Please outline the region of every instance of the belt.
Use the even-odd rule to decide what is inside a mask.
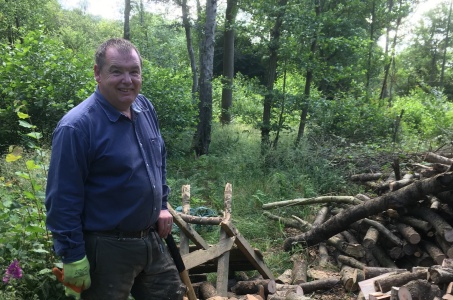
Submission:
[[[98,235],[105,236],[109,236],[119,238],[142,238],[147,237],[149,233],[154,231],[155,230],[152,226],[148,228],[140,231],[122,231],[118,230],[100,231],[85,231],[86,234]]]

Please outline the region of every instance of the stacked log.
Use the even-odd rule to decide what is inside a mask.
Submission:
[[[453,256],[453,172],[451,172],[453,160],[433,153],[426,153],[423,164],[411,164],[411,169],[399,170],[390,176],[382,173],[352,175],[352,181],[362,184],[368,188],[368,195],[344,196],[326,196],[288,200],[262,205],[266,215],[290,227],[296,228],[303,232],[299,235],[288,237],[285,241],[283,247],[285,251],[292,251],[297,247],[311,247],[317,245],[325,252],[325,245],[330,246],[331,256],[335,256],[341,275],[340,281],[347,291],[357,291],[358,282],[382,275],[391,273],[393,277],[376,280],[374,287],[376,294],[372,295],[373,299],[424,299],[426,293],[426,299],[453,299],[453,267],[442,267],[442,263]],[[294,216],[291,220],[270,214],[267,210],[297,205],[311,205],[318,204],[323,205],[315,221],[311,224]],[[409,272],[414,267],[425,267],[430,268],[423,271]],[[396,168],[395,161],[392,165]]]

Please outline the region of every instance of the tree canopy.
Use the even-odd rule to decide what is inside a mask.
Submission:
[[[402,99],[411,99],[421,91],[445,104],[447,115],[453,97],[451,35],[451,5],[447,0],[423,15],[411,32],[405,29],[419,0],[366,0],[354,1],[332,0],[304,0],[292,1],[278,0],[219,2],[218,6],[206,6],[199,1],[140,1],[130,1],[129,38],[138,46],[145,61],[143,90],[156,105],[164,132],[170,139],[204,135],[208,140],[211,123],[219,121],[222,115],[228,123],[238,121],[261,129],[264,151],[278,144],[278,137],[281,132],[299,131],[295,143],[302,139],[305,130],[320,130],[327,134],[342,134],[354,139],[371,139],[377,137],[366,133],[372,123],[373,133],[383,138],[391,136],[393,119],[400,114]],[[87,14],[83,8],[64,10],[56,0],[22,1],[0,0],[1,83],[4,88],[0,93],[0,133],[2,150],[11,144],[26,143],[20,136],[16,113],[20,109],[27,111],[47,142],[58,119],[71,107],[81,101],[93,90],[92,59],[96,46],[107,38],[124,36],[124,20],[107,20]],[[181,18],[151,12],[156,2],[160,5],[180,9]],[[197,149],[199,155],[208,153],[209,141],[198,143],[194,141],[187,143]],[[226,12],[227,4],[234,5],[234,20]],[[431,134],[446,134],[445,123]],[[225,89],[228,83],[223,76],[234,76],[234,84]],[[231,94],[222,107],[222,90]],[[224,73],[226,58],[235,63]]]

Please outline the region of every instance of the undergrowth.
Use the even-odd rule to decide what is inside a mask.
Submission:
[[[262,206],[266,203],[299,198],[333,194],[338,195],[350,195],[358,192],[357,188],[348,185],[345,174],[349,165],[338,167],[335,163],[335,157],[339,155],[339,146],[331,145],[329,149],[337,149],[337,152],[326,153],[327,145],[320,146],[312,143],[308,137],[296,148],[293,143],[294,137],[291,132],[281,137],[277,148],[268,151],[265,155],[260,155],[260,134],[257,130],[234,124],[227,126],[215,124],[213,132],[209,155],[198,158],[191,157],[170,157],[167,169],[169,184],[172,188],[170,200],[173,206],[181,206],[181,185],[191,185],[191,207],[204,206],[213,208],[222,216],[225,183],[231,183],[233,188],[232,221],[239,231],[250,243],[264,253],[265,260],[275,274],[281,274],[290,264],[290,254],[283,252],[282,245],[287,235],[282,225],[264,216]],[[290,217],[294,215],[310,221],[317,212],[317,207],[313,206],[282,208],[272,210],[273,214]],[[218,229],[204,234],[205,238],[211,243],[218,243]]]
[[[361,190],[347,182],[349,175],[372,168],[381,168],[394,155],[402,155],[402,151],[387,141],[374,144],[353,143],[338,137],[323,137],[307,135],[296,148],[293,133],[281,134],[278,146],[261,155],[260,134],[257,130],[235,124],[224,126],[214,124],[209,155],[196,158],[191,154],[183,155],[170,153],[167,166],[168,183],[172,189],[169,200],[173,207],[181,206],[181,185],[191,185],[191,208],[206,207],[222,217],[224,206],[224,191],[226,183],[231,183],[233,188],[232,211],[232,222],[247,241],[262,252],[266,263],[274,274],[278,275],[291,266],[290,253],[284,252],[282,245],[288,234],[283,225],[263,215],[263,204],[284,200],[325,195],[355,195]],[[23,271],[23,278],[0,285],[0,299],[61,299],[63,289],[50,274],[50,269],[56,262],[51,249],[51,242],[45,226],[44,201],[44,191],[49,151],[35,146],[19,153],[13,146],[7,157],[2,157],[0,164],[0,266],[3,271],[17,259]],[[318,206],[289,207],[271,210],[272,214],[290,217],[294,215],[311,222],[317,213]],[[197,231],[212,245],[219,241],[219,228],[202,228]],[[382,156],[382,160],[377,161],[373,158]],[[301,253],[306,255],[307,250],[301,249]]]

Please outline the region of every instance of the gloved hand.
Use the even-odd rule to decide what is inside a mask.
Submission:
[[[90,271],[90,267],[89,262],[86,256],[84,258],[76,262],[63,264],[64,276],[64,283],[70,284],[78,287],[82,287],[82,289],[88,289],[91,284]]]
[[[79,293],[75,291],[71,288],[67,286],[65,286],[65,294],[67,297],[71,297],[76,300],[80,300],[81,298],[80,293]]]
[[[82,287],[78,287],[68,283],[64,283],[64,270],[60,270],[59,268],[55,267],[52,270],[52,272],[60,282],[62,282],[65,286],[65,295],[69,297],[72,297],[73,299],[80,300],[80,294],[83,289]]]

